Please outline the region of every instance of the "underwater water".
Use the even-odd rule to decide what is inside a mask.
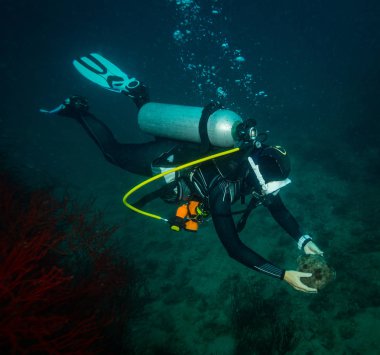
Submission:
[[[380,265],[380,238],[378,224],[380,188],[379,184],[380,78],[380,6],[378,1],[286,1],[242,0],[38,1],[3,0],[1,13],[2,55],[0,62],[2,73],[0,132],[0,152],[26,185],[33,188],[48,186],[80,203],[92,202],[92,210],[101,212],[105,222],[119,227],[108,240],[130,264],[139,279],[140,291],[132,294],[140,301],[127,300],[137,308],[118,321],[122,326],[112,338],[113,346],[99,340],[99,349],[111,349],[112,354],[379,354],[380,296],[378,269]],[[228,256],[210,223],[203,224],[197,233],[172,232],[166,223],[134,213],[124,207],[122,197],[131,188],[143,180],[140,176],[128,173],[106,161],[97,147],[75,120],[40,113],[39,108],[54,108],[72,94],[87,96],[92,111],[107,124],[121,142],[144,143],[151,138],[138,128],[135,105],[126,96],[105,90],[83,78],[73,67],[72,59],[92,52],[101,53],[125,71],[149,85],[151,101],[181,105],[202,106],[216,99],[245,118],[256,118],[260,132],[269,131],[268,143],[286,146],[292,161],[291,184],[280,193],[286,205],[325,253],[325,258],[336,273],[336,279],[317,294],[298,293],[284,282],[261,275],[239,264]],[[242,241],[281,268],[295,269],[300,254],[293,240],[276,224],[266,210],[259,208],[253,212],[241,237]],[[173,213],[173,207],[158,200],[145,206],[149,212],[167,216]],[[112,303],[108,298],[110,312],[124,302],[119,294]]]

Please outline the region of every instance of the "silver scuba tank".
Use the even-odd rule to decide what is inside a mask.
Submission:
[[[141,107],[138,114],[138,123],[142,131],[156,136],[197,143],[201,143],[201,139],[199,131],[199,127],[203,109],[202,107],[187,106],[157,103],[149,102]],[[220,147],[232,147],[236,141],[236,127],[243,122],[241,117],[234,112],[226,109],[218,109],[209,116],[207,123],[207,133],[209,141],[213,146]]]

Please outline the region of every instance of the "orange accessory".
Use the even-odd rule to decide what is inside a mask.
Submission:
[[[200,202],[196,201],[190,201],[187,203],[182,205],[177,209],[176,216],[176,222],[180,223],[174,223],[171,227],[172,231],[173,230],[179,231],[181,227],[188,231],[196,232],[198,229],[198,224],[197,217],[198,215],[196,209]]]

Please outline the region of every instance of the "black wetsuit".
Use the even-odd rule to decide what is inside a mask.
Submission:
[[[231,210],[231,205],[245,195],[251,195],[256,189],[257,204],[261,204],[268,208],[273,217],[284,230],[297,241],[303,235],[297,222],[284,205],[278,193],[265,196],[261,196],[258,192],[260,190],[256,179],[243,154],[239,153],[232,158],[222,158],[218,164],[214,161],[203,164],[182,177],[192,194],[200,196],[207,202],[216,231],[222,243],[230,256],[247,267],[276,278],[283,279],[285,271],[265,259],[248,247],[240,240]],[[60,114],[76,118],[100,148],[108,161],[132,173],[147,176],[152,176],[152,163],[161,157],[174,156],[174,163],[181,163],[193,160],[197,152],[201,157],[201,152],[192,144],[157,138],[152,142],[140,144],[124,144],[117,142],[113,134],[106,125],[89,112],[69,112],[65,111]],[[227,173],[222,170],[226,169]]]
[[[238,176],[229,177],[225,175],[215,162],[202,165],[195,169],[191,177],[191,182],[196,188],[199,194],[207,199],[210,211],[216,231],[222,243],[230,256],[239,262],[250,268],[274,277],[282,279],[285,271],[268,261],[248,247],[240,240],[236,224],[233,218],[232,209],[232,204],[255,193],[256,205],[262,205],[268,208],[273,217],[282,228],[297,242],[303,234],[297,222],[282,202],[280,195],[275,193],[263,197],[258,191],[257,181],[252,171],[248,166],[248,162],[242,160],[238,170]]]

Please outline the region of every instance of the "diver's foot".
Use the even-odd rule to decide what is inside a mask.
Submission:
[[[40,109],[40,112],[51,114],[56,114],[62,116],[74,118],[78,118],[87,113],[89,109],[88,101],[85,97],[74,95],[64,100],[62,104],[52,110]]]
[[[128,97],[130,97],[137,107],[139,109],[145,104],[150,101],[149,93],[148,89],[145,85],[140,82],[139,86],[124,92]]]

